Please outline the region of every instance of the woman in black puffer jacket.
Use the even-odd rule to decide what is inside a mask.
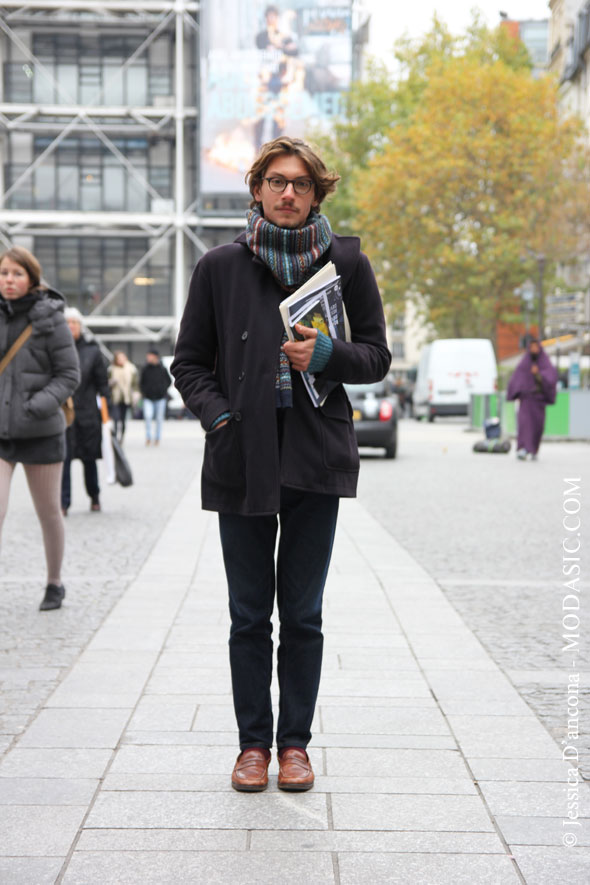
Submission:
[[[61,468],[65,457],[65,420],[61,405],[76,390],[80,377],[78,359],[72,338],[64,318],[64,298],[58,292],[41,284],[41,268],[36,258],[23,247],[14,247],[0,255],[0,358],[4,356],[25,328],[31,323],[32,333],[0,375],[0,532],[7,508],[11,478],[17,463],[22,463],[42,530],[47,566],[47,584],[40,610],[58,609],[66,592],[60,579],[64,548],[64,527],[60,504]]]

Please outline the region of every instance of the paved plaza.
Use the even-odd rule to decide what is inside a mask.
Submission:
[[[144,448],[140,423],[131,424],[127,448],[136,479],[132,488],[103,487],[103,513],[90,514],[79,471],[73,470],[74,499],[67,521],[66,600],[60,612],[38,613],[43,587],[43,563],[39,532],[21,472],[16,474],[0,560],[0,805],[0,883],[82,885],[188,883],[360,885],[488,885],[586,885],[590,880],[590,791],[563,759],[560,745],[473,626],[400,530],[393,531],[364,497],[343,502],[332,568],[326,590],[324,667],[310,753],[316,774],[316,788],[302,795],[279,792],[274,759],[267,793],[236,794],[229,783],[237,751],[227,652],[228,619],[226,593],[215,515],[199,510],[199,477],[203,438],[196,421],[167,422],[161,447]],[[400,460],[383,464],[382,493],[392,494],[383,477],[403,476],[403,421]],[[465,578],[477,584],[482,575],[467,561]],[[463,429],[450,427],[449,447]],[[454,501],[438,517],[451,519]],[[364,464],[374,477],[382,465]]]

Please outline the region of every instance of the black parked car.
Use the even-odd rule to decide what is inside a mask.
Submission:
[[[358,445],[385,449],[385,458],[395,458],[397,450],[399,402],[390,380],[386,379],[372,384],[344,385],[352,406],[354,423]]]

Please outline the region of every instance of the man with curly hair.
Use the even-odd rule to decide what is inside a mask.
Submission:
[[[319,206],[340,179],[304,141],[283,136],[264,145],[246,177],[252,197],[246,230],[232,244],[216,247],[203,256],[194,271],[171,370],[186,405],[200,419],[206,434],[202,479],[202,508],[217,511],[228,587],[231,624],[229,645],[233,695],[241,749],[232,776],[232,787],[245,792],[266,789],[273,736],[271,693],[273,651],[271,618],[276,594],[279,619],[278,674],[280,693],[276,738],[279,760],[278,788],[294,791],[310,790],[315,779],[307,753],[320,679],[322,656],[322,597],[331,556],[340,497],[355,497],[359,462],[351,409],[342,383],[370,383],[384,378],[390,365],[381,297],[370,265],[357,238],[334,235]],[[316,328],[297,327],[304,340],[286,341],[278,304],[330,260],[337,267],[351,329],[351,341],[333,340]],[[304,370],[337,384],[321,406],[315,408],[300,378]]]

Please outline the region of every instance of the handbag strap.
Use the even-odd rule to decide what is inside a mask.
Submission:
[[[21,348],[31,335],[32,331],[32,326],[30,323],[18,337],[0,361],[0,376],[6,368],[19,350]]]

